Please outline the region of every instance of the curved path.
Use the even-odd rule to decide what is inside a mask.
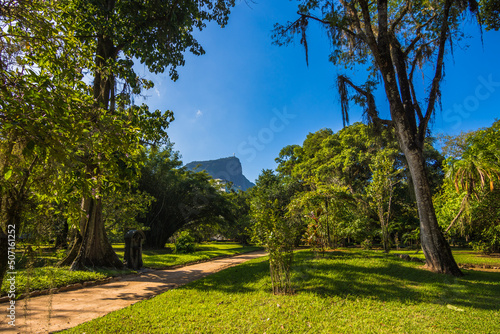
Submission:
[[[0,304],[2,311],[0,321],[0,332],[13,333],[46,333],[70,328],[143,300],[147,299],[173,288],[201,278],[229,267],[237,265],[252,259],[266,255],[266,251],[257,251],[186,266],[169,270],[155,270],[139,275],[125,277],[120,280],[109,283],[56,294],[34,297],[18,301],[16,305],[16,327],[7,326],[6,310],[8,303]]]

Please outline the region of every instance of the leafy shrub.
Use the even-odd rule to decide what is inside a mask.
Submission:
[[[474,241],[469,243],[471,247],[472,247],[474,251],[483,253],[484,254],[490,254],[494,251],[494,247],[491,245],[483,241],[478,241],[476,242]]]
[[[183,254],[187,253],[191,253],[195,251],[195,240],[190,234],[188,231],[182,231],[176,239],[174,245],[174,253]]]
[[[366,239],[362,242],[361,243],[361,247],[366,250],[370,250],[372,248],[373,244],[371,240],[367,239]]]

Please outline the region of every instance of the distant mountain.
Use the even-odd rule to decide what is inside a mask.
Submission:
[[[197,171],[202,171],[204,170],[215,179],[219,179],[232,182],[235,187],[244,191],[255,185],[245,177],[242,172],[242,166],[240,160],[236,157],[229,157],[215,160],[205,161],[194,161],[189,163],[185,166],[188,170]]]

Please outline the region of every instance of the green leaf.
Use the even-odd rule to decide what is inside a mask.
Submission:
[[[11,178],[13,169],[11,168],[13,167],[8,167],[7,171],[4,174],[4,178],[5,180],[9,180]]]

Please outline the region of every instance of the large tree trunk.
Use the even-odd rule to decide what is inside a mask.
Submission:
[[[102,203],[100,198],[92,198],[87,196],[82,199],[82,207],[86,215],[82,220],[80,224],[80,229],[82,237],[82,242],[77,257],[73,262],[70,269],[75,270],[82,269],[86,267],[107,267],[122,268],[123,264],[114,251],[107,237],[104,224],[102,217]],[[95,63],[97,69],[94,74],[93,91],[93,96],[96,103],[96,109],[102,108],[107,110],[114,107],[114,103],[113,99],[114,93],[114,78],[112,73],[105,67],[109,66],[108,61],[117,57],[115,48],[111,38],[104,36],[100,36],[97,40]],[[93,161],[89,161],[87,165],[87,177],[91,178],[97,174],[99,174],[99,170]],[[107,2],[108,10],[113,10],[115,1],[111,0]],[[99,154],[95,152],[87,152],[93,156],[91,159],[98,159]],[[93,121],[98,122],[98,111],[93,116]]]
[[[425,168],[425,160],[423,155],[422,148],[418,143],[414,136],[409,135],[402,127],[396,126],[399,141],[406,158],[413,182],[420,222],[420,236],[421,244],[426,260],[426,266],[431,270],[438,273],[450,274],[456,276],[464,276],[454,259],[450,248],[438,224],[432,200],[432,195]]]
[[[399,46],[390,43],[391,39],[388,33],[387,12],[387,2],[383,2],[383,7],[379,13],[385,14],[380,25],[382,29],[376,46],[371,46],[372,50],[377,53],[377,62],[383,77],[385,92],[389,101],[391,117],[398,139],[399,144],[406,158],[412,179],[415,193],[420,222],[420,236],[422,249],[426,258],[426,264],[429,269],[435,272],[449,274],[456,276],[463,276],[452,255],[451,250],[438,224],[432,200],[432,194],[425,168],[425,160],[423,154],[423,149],[428,119],[422,116],[420,120],[421,124],[417,126],[416,111],[416,103],[412,99],[409,77],[407,73],[405,59],[402,51]],[[442,50],[440,50],[438,69],[433,81],[433,92],[437,94],[441,74],[442,60],[446,38],[446,26],[442,32]],[[429,108],[434,106],[436,95],[430,94]],[[450,2],[446,1],[447,7],[446,18],[449,11]]]
[[[71,270],[79,270],[91,267],[123,268],[123,264],[114,251],[108,239],[106,234],[102,217],[102,208],[101,199],[88,197],[84,199],[84,207],[87,214],[84,218],[84,227],[81,232],[83,236],[78,255],[71,265]]]
[[[16,242],[18,241],[21,225],[21,219],[22,207],[25,199],[26,181],[29,176],[29,172],[28,172],[22,186],[21,186],[19,191],[11,191],[8,196],[4,197],[2,200],[1,207],[4,211],[2,215],[6,223],[4,227],[0,226],[0,285],[2,284],[4,276],[8,268],[8,261],[9,235],[12,239],[11,229],[14,231],[14,238]]]
[[[82,241],[82,237],[79,231],[76,231],[76,235],[73,241],[70,249],[65,258],[56,265],[61,266],[70,266],[78,256],[81,247]]]

